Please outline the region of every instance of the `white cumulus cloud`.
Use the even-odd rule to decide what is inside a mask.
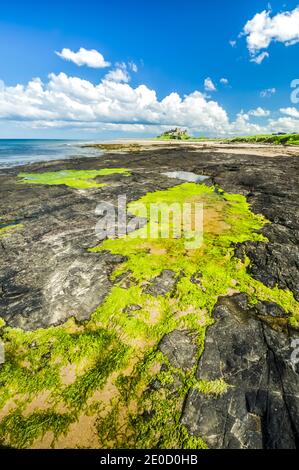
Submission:
[[[131,62],[128,63],[129,68],[132,72],[137,73],[138,71],[138,66],[135,64],[137,63],[135,63],[131,61]]]
[[[259,65],[262,63],[265,58],[269,58],[269,53],[265,51],[261,53],[256,56],[254,56],[250,59],[251,61],[252,62],[257,63]]]
[[[145,85],[140,85],[134,88],[120,79],[119,71],[108,78],[104,77],[98,84],[94,85],[89,81],[76,77],[69,76],[64,73],[56,74],[50,74],[48,82],[44,83],[39,79],[33,79],[26,85],[4,86],[0,94],[0,119],[32,122],[36,121],[47,126],[51,123],[57,122],[60,127],[62,122],[110,124],[137,124],[151,126],[168,126],[177,125],[202,129],[208,132],[218,132],[227,127],[229,122],[225,111],[217,102],[208,100],[198,90],[182,98],[176,93],[171,93],[159,102],[156,93]]]
[[[294,107],[289,107],[287,108],[281,108],[280,111],[281,113],[294,118],[298,118],[299,120],[299,110]]]
[[[93,68],[102,68],[109,67],[111,64],[108,62],[106,62],[102,54],[94,49],[88,50],[82,47],[76,52],[74,52],[67,48],[63,48],[61,52],[56,52],[57,55],[63,59],[74,63],[79,66],[87,66]]]
[[[116,82],[123,82],[127,83],[130,81],[130,77],[125,68],[117,68],[114,70],[112,70],[107,73],[104,78],[107,80],[113,81]]]
[[[255,63],[261,63],[265,57],[270,56],[265,54],[265,50],[261,56],[260,51],[268,49],[272,42],[278,42],[282,43],[286,46],[290,46],[299,42],[299,6],[290,11],[281,12],[271,17],[271,10],[265,10],[257,14],[250,20],[246,24],[241,35],[246,36],[247,46],[252,57],[256,59]]]
[[[267,118],[267,111],[258,109],[247,113],[241,112],[231,121],[226,111],[219,103],[197,90],[183,97],[173,91],[162,99],[158,99],[156,91],[143,84],[135,87],[131,86],[123,74],[128,73],[120,67],[122,74],[116,69],[112,71],[96,84],[78,77],[61,73],[57,74],[51,73],[45,82],[38,78],[34,78],[27,83],[10,86],[0,81],[0,124],[2,128],[13,125],[23,129],[52,129],[71,130],[78,133],[83,131],[94,133],[106,130],[111,131],[156,134],[170,127],[177,126],[187,128],[191,133],[218,136],[265,133],[271,130],[294,132],[298,129],[299,120],[285,111],[286,116],[276,120],[272,120],[262,126],[250,121],[251,116],[263,115]]]
[[[248,114],[255,117],[266,117],[270,115],[270,111],[265,109],[261,107],[259,107],[255,109],[249,111]]]
[[[211,92],[216,91],[216,87],[213,82],[212,79],[208,77],[208,78],[205,79],[204,83],[204,87],[206,91],[210,91]]]
[[[299,119],[295,119],[291,117],[282,117],[275,120],[270,120],[267,128],[269,132],[276,132],[295,133],[299,133]]]
[[[228,85],[229,84],[229,80],[226,78],[221,78],[220,81],[220,83],[224,85]]]

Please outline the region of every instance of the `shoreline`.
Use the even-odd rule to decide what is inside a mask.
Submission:
[[[264,156],[292,155],[299,156],[299,146],[293,145],[280,145],[268,143],[256,143],[234,142],[216,141],[204,140],[199,142],[193,141],[179,141],[175,140],[171,141],[155,140],[129,139],[125,141],[117,140],[111,142],[107,142],[84,144],[83,147],[88,148],[97,148],[109,151],[109,148],[118,147],[128,151],[132,147],[136,146],[136,150],[138,150],[138,146],[141,150],[152,150],[156,147],[173,148],[187,148],[197,150],[211,151],[228,153],[232,152],[238,154],[252,155],[257,154]]]
[[[171,150],[185,149],[189,151],[208,153],[209,152],[236,155],[248,155],[264,157],[299,156],[299,147],[293,146],[286,146],[270,144],[211,142],[211,141],[194,142],[178,141],[164,141],[133,139],[128,139],[124,140],[107,141],[99,142],[89,142],[78,144],[78,147],[88,149],[97,149],[103,153],[100,155],[86,155],[82,156],[76,155],[63,158],[33,161],[28,163],[0,167],[1,174],[25,170],[28,168],[39,168],[48,167],[52,168],[56,165],[60,166],[64,162],[69,162],[72,167],[76,162],[80,163],[85,160],[93,161],[102,158],[107,155],[119,155],[129,153],[150,152],[156,149]]]

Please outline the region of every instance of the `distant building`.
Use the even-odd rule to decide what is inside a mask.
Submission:
[[[165,132],[161,135],[158,137],[163,138],[167,138],[177,140],[182,140],[189,139],[189,136],[187,130],[178,128],[176,128]]]

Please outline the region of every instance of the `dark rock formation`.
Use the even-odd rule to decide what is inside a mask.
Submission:
[[[182,331],[176,330],[164,336],[159,346],[160,351],[167,357],[169,361],[171,366],[175,368],[180,368],[184,370],[191,369],[197,363],[196,352],[197,354],[196,336],[188,331],[186,330]]]
[[[8,236],[0,238],[0,314],[10,325],[30,329],[61,322],[76,312],[77,319],[85,319],[91,314],[96,304],[100,303],[109,288],[109,273],[114,265],[113,257],[107,253],[87,254],[86,249],[99,243],[95,233],[95,226],[98,220],[95,211],[96,205],[103,200],[116,203],[118,194],[126,194],[128,202],[138,199],[148,192],[169,188],[179,183],[160,174],[169,171],[187,171],[209,176],[226,191],[240,193],[246,195],[255,212],[264,214],[272,222],[262,230],[271,243],[244,244],[241,250],[251,258],[251,274],[270,287],[277,283],[280,287],[290,289],[298,300],[298,250],[299,242],[298,187],[297,180],[299,160],[293,156],[269,157],[215,153],[209,148],[199,150],[194,147],[162,148],[125,154],[110,154],[96,158],[46,162],[0,171],[0,216],[11,223],[16,220],[24,225],[23,229],[15,231]],[[67,169],[85,169],[103,168],[108,167],[129,167],[133,176],[124,178],[114,174],[107,177],[108,187],[85,191],[61,186],[19,185],[16,177],[19,172],[52,171]],[[55,272],[60,278],[64,301],[55,287]],[[72,287],[81,280],[85,286],[77,297]],[[49,298],[56,300],[49,306]]]
[[[24,227],[0,238],[0,315],[9,325],[29,330],[63,323],[68,318],[74,316],[78,321],[87,320],[108,294],[111,287],[110,275],[116,265],[124,261],[124,257],[112,255],[108,250],[100,253],[89,253],[87,249],[100,243],[95,230],[98,219],[95,213],[97,204],[104,201],[116,203],[118,194],[125,194],[129,200],[138,199],[148,192],[158,189],[165,189],[176,184],[159,175],[152,179],[151,173],[141,178],[137,170],[132,177],[123,177],[116,174],[107,178],[108,187],[91,190],[77,190],[63,186],[29,185],[18,184],[16,176],[19,171],[54,170],[52,162],[11,170],[4,170],[0,178],[0,215],[4,215],[5,219],[14,220],[18,214],[18,221]],[[55,170],[72,167],[78,169],[90,166],[90,168],[99,167],[98,163],[92,159],[76,163],[63,161],[55,164]],[[114,165],[110,161],[107,167]],[[162,285],[166,279],[162,279]]]
[[[126,194],[128,202],[138,199],[147,193],[176,185],[179,181],[166,178],[162,173],[173,171],[187,171],[202,175],[209,175],[214,183],[226,191],[245,195],[255,213],[263,214],[271,222],[261,230],[270,243],[245,243],[236,247],[236,256],[249,256],[251,275],[266,285],[289,289],[299,301],[299,205],[298,188],[299,158],[293,155],[266,157],[258,155],[229,154],[207,148],[199,150],[192,146],[185,146],[121,154],[109,154],[95,158],[43,163],[0,171],[0,216],[11,223],[15,221],[25,226],[14,231],[8,236],[0,238],[0,315],[10,325],[30,330],[62,322],[74,314],[78,320],[85,320],[103,300],[112,285],[108,274],[124,259],[105,252],[96,254],[88,253],[87,249],[100,243],[94,229],[98,219],[95,213],[96,205],[103,200],[116,203],[118,194]],[[191,433],[199,435],[212,447],[231,448],[293,448],[298,446],[298,369],[291,363],[292,341],[298,334],[288,329],[288,318],[277,305],[262,303],[254,310],[248,308],[246,297],[220,299],[214,312],[216,323],[207,332],[206,347],[198,368],[198,378],[206,380],[224,379],[229,385],[228,391],[220,397],[202,394],[194,390],[188,394],[183,412],[182,420]],[[85,191],[59,186],[18,185],[16,175],[21,172],[68,170],[113,167],[130,167],[133,176],[124,178],[116,175],[107,178],[108,186]],[[186,368],[196,364],[196,350],[190,333],[177,331],[165,336],[159,347],[169,359],[171,364]],[[175,275],[165,272],[148,287],[153,295],[170,293],[176,281]],[[130,286],[130,272],[117,281],[124,289]],[[191,280],[200,286],[200,273]],[[134,308],[126,314],[134,315]]]
[[[298,444],[299,432],[299,366],[292,363],[292,340],[299,337],[298,333],[288,331],[284,312],[274,304],[259,305],[257,309],[247,307],[245,295],[238,295],[231,298],[221,298],[214,310],[215,324],[207,330],[205,349],[198,366],[197,376],[199,380],[211,381],[223,379],[229,386],[227,392],[218,397],[204,394],[194,390],[189,393],[181,419],[191,434],[202,436],[211,448],[256,448],[279,449],[296,448]],[[278,323],[270,325],[265,320],[269,316],[276,319]]]
[[[165,295],[172,292],[177,282],[177,276],[173,271],[169,270],[163,270],[161,274],[152,280],[150,284],[144,289],[145,292],[152,295],[156,297],[160,295]]]
[[[262,282],[267,286],[273,288],[276,284],[282,289],[289,289],[294,295],[297,301],[299,301],[299,253],[298,246],[289,243],[289,241],[286,237],[283,242],[262,244],[258,243],[246,243],[238,247],[235,253],[242,258],[245,254],[250,258],[251,264],[250,271],[253,277]]]

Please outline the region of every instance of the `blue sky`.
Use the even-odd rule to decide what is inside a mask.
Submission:
[[[277,1],[245,0],[238,2],[234,0],[138,1],[97,0],[49,2],[15,0],[1,5],[0,24],[0,137],[43,137],[98,138],[153,135],[171,125],[180,125],[199,135],[220,135],[222,125],[223,133],[237,134],[276,130],[294,131],[299,129],[299,112],[290,99],[290,82],[298,77],[299,26],[295,9],[299,6],[299,1]],[[93,68],[86,64],[80,66],[54,53],[67,49],[75,53],[81,48],[98,51],[111,66]],[[249,31],[244,35],[245,24],[266,10],[265,28],[260,29],[258,17]],[[116,69],[123,71],[123,78],[105,78],[109,72]],[[37,77],[41,86],[28,89],[28,83]],[[205,89],[204,82],[208,77],[216,89]],[[284,23],[286,11],[292,24]],[[66,113],[64,108],[69,104],[73,112]],[[286,29],[293,30],[289,38]],[[229,83],[219,83],[224,77]],[[181,102],[175,97],[174,92],[180,96]],[[163,99],[168,96],[172,97],[164,103]],[[70,86],[70,77],[76,78]],[[260,54],[265,54],[263,61]]]

